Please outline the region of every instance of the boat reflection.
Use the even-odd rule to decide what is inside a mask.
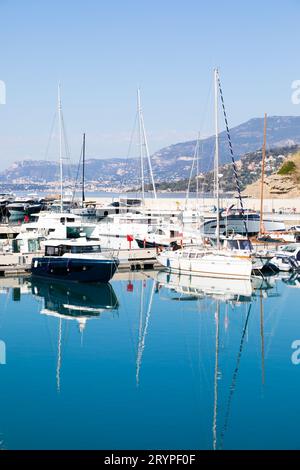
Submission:
[[[156,279],[160,286],[167,288],[180,294],[180,297],[173,297],[173,300],[178,300],[183,301],[209,297],[225,301],[242,302],[250,301],[253,293],[253,288],[250,280],[242,280],[214,278],[184,275],[165,271],[160,271],[156,273]]]
[[[31,284],[32,294],[43,299],[44,303],[44,308],[39,313],[67,319],[75,319],[95,317],[99,316],[103,311],[110,310],[116,310],[119,304],[115,292],[110,284],[83,284],[77,283],[51,282],[39,279],[32,279]]]
[[[44,315],[58,318],[57,360],[56,367],[56,382],[57,392],[61,391],[62,348],[63,326],[63,321],[70,320],[74,320],[78,322],[82,340],[87,320],[94,318],[98,318],[102,312],[107,311],[116,310],[119,305],[115,292],[110,284],[87,284],[63,282],[50,282],[43,279],[38,279],[32,278],[31,283],[31,287],[33,296],[43,300],[44,306],[39,312]]]

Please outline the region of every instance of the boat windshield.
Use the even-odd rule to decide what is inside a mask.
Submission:
[[[252,246],[250,241],[248,240],[242,240],[234,239],[232,240],[227,240],[227,247],[232,250],[246,250],[250,251],[252,250]]]
[[[252,246],[250,241],[248,240],[241,240],[239,241],[240,249],[243,250],[247,250],[251,251],[252,250]]]
[[[295,247],[293,246],[286,246],[282,248],[282,251],[284,251],[292,253],[295,251]]]

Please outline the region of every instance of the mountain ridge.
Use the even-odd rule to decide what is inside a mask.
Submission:
[[[139,159],[134,157],[124,158],[113,158],[101,159],[93,157],[86,160],[86,180],[94,181],[104,186],[140,186],[140,176]],[[157,183],[168,182],[176,182],[189,177],[195,150],[196,140],[181,142],[162,148],[151,156],[154,178]],[[17,183],[23,180],[34,180],[38,182],[48,183],[59,180],[59,162],[42,160],[24,160],[14,163],[8,168],[0,173],[0,182],[5,183],[14,181]],[[268,146],[273,149],[285,147],[291,147],[300,144],[300,116],[269,116],[267,123],[267,138]],[[253,118],[231,129],[231,136],[235,157],[238,161],[250,152],[254,152],[261,148],[263,139],[263,118]],[[199,160],[199,165],[201,173],[205,174],[212,169],[215,140],[214,135],[201,141],[201,150]],[[230,156],[226,131],[219,133],[220,159],[220,166],[230,162]],[[81,173],[78,164],[72,163],[64,173],[68,177],[74,178]],[[146,176],[149,182],[149,171],[145,171]]]

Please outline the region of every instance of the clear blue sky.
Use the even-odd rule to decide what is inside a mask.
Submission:
[[[298,115],[300,107],[291,104],[291,82],[300,78],[300,39],[299,34],[300,4],[298,0],[207,1],[195,0],[109,0],[0,0],[0,79],[7,84],[7,105],[0,105],[0,170],[11,162],[26,158],[43,159],[56,105],[56,91],[58,80],[62,83],[64,113],[72,156],[74,160],[79,157],[81,134],[84,130],[87,134],[87,155],[99,157],[126,156],[135,113],[135,96],[137,84],[141,84],[144,114],[151,153],[169,144],[193,138],[199,128],[205,135],[212,131],[212,119],[211,106],[206,106],[214,66],[219,65],[231,126],[266,112],[270,115]],[[55,147],[50,156],[55,159]]]

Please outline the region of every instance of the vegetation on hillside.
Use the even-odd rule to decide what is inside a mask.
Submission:
[[[278,173],[278,175],[287,175],[294,174],[296,169],[296,165],[294,161],[289,160],[289,161],[283,163],[283,164],[279,170]]]

